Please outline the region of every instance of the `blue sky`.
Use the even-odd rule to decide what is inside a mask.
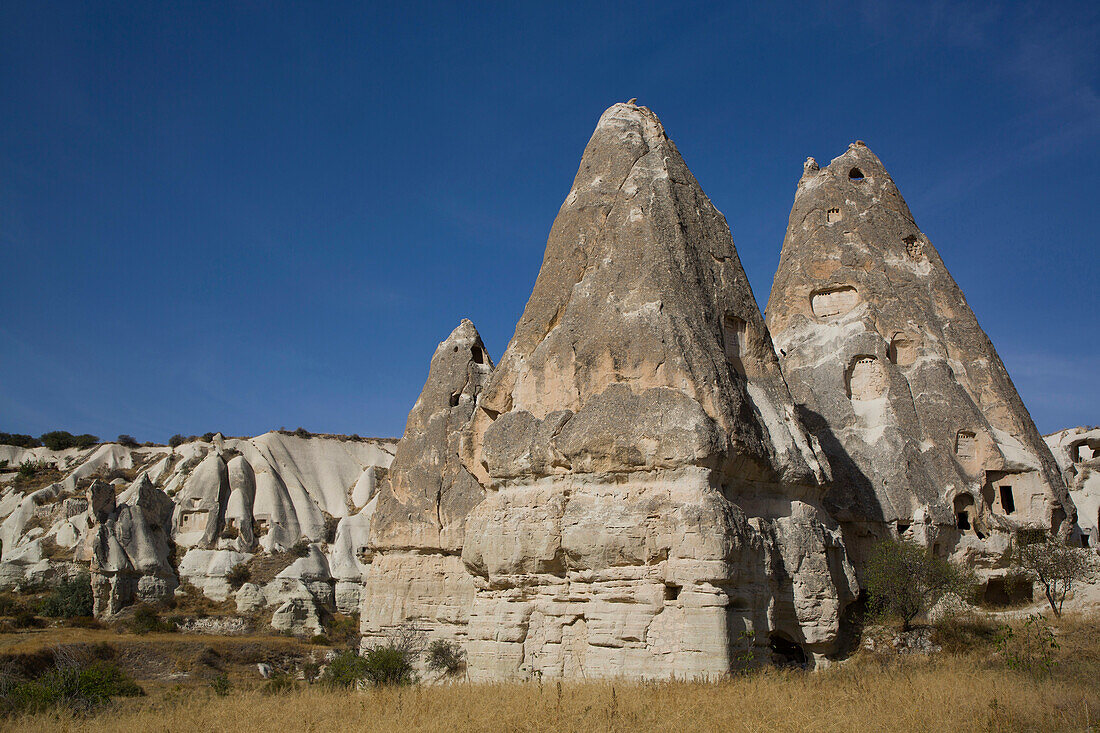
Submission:
[[[861,138],[881,157],[995,344],[1042,432],[1100,420],[1096,215],[1100,169],[1100,3],[1077,3],[514,3],[52,3],[6,1],[0,7],[0,244],[5,275],[0,289],[0,431],[36,433],[54,429],[163,441],[176,432],[251,435],[282,426],[367,435],[400,435],[436,345],[464,316],[473,319],[496,360],[509,339],[538,272],[548,231],[601,111],[633,96],[658,114],[708,195],[725,215],[761,307],[767,298],[802,161],[811,154],[824,163]]]

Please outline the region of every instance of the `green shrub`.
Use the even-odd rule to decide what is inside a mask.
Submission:
[[[22,610],[15,615],[13,622],[15,628],[23,629],[28,628],[39,628],[45,625],[45,621],[30,611],[26,610]]]
[[[322,683],[331,687],[349,688],[353,687],[368,676],[368,663],[366,659],[360,656],[353,651],[349,650],[338,654],[327,666],[322,677]]]
[[[215,432],[207,432],[202,435],[202,441],[209,443],[213,441],[213,437],[215,436]]]
[[[22,604],[18,599],[7,593],[2,593],[0,596],[0,616],[16,616],[25,609]]]
[[[1053,628],[1046,624],[1040,614],[1033,614],[1028,616],[1022,628],[1018,631],[1009,626],[1004,627],[997,641],[997,648],[1007,666],[1012,669],[1042,677],[1050,674],[1057,663],[1054,658],[1055,653],[1060,647],[1057,641]]]
[[[138,442],[133,436],[125,434],[120,434],[117,438],[117,443],[123,446],[133,448],[140,446]]]
[[[413,656],[411,652],[393,644],[389,644],[368,649],[363,657],[366,678],[376,685],[399,685],[408,684],[416,681],[416,676],[413,664]]]
[[[451,674],[459,672],[465,666],[464,653],[460,646],[454,642],[442,639],[436,639],[427,647],[425,664],[429,670]]]
[[[305,539],[301,539],[292,546],[289,551],[294,557],[302,558],[308,556],[310,551],[310,543]]]
[[[30,478],[34,476],[38,473],[48,469],[52,466],[47,462],[43,460],[35,461],[25,461],[20,464],[18,468],[18,475],[23,478]]]
[[[227,575],[226,579],[230,586],[235,590],[239,589],[242,585],[251,579],[251,571],[246,563],[239,563],[232,568]]]
[[[0,686],[0,710],[7,715],[22,713],[38,713],[57,707],[66,708],[74,712],[86,714],[103,705],[116,696],[144,696],[144,691],[114,663],[100,659],[87,660],[70,658],[67,654],[58,654],[54,667],[33,679],[18,679],[6,678]]]
[[[302,427],[298,427],[293,434],[298,437],[307,439],[312,437],[312,433],[304,428]]]
[[[876,546],[869,557],[865,571],[867,589],[870,596],[870,608],[880,615],[900,618],[902,631],[909,631],[916,616],[935,605],[944,596],[951,593],[967,598],[973,595],[975,584],[972,575],[962,568],[934,555],[925,548],[912,542],[887,540]]]
[[[298,687],[297,682],[284,672],[278,672],[271,677],[261,688],[261,692],[266,695],[278,695],[293,691]]]
[[[231,684],[227,674],[221,673],[211,679],[210,685],[215,694],[221,697],[227,696],[231,689]]]
[[[78,448],[85,448],[96,444],[100,441],[98,437],[90,434],[84,434],[75,436],[66,431],[52,431],[42,435],[40,439],[43,445],[49,449],[57,451],[75,447]]]
[[[41,441],[29,435],[4,433],[0,432],[0,444],[9,445],[25,448],[34,448],[43,446]]]
[[[39,603],[38,611],[41,615],[54,618],[65,618],[88,617],[93,615],[93,596],[89,574],[81,573],[75,579],[62,581],[54,590]]]
[[[128,627],[134,633],[141,635],[152,632],[171,632],[176,631],[176,623],[163,621],[155,609],[147,604],[139,604],[134,609],[133,615]]]
[[[175,434],[169,439],[168,444],[170,447],[175,448],[187,442],[187,438],[180,434]]]
[[[312,636],[309,640],[310,644],[317,645],[326,646],[330,645],[330,641],[328,637],[323,634],[317,634]]]

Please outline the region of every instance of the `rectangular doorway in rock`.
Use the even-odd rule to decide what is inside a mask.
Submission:
[[[999,489],[1001,504],[1004,514],[1013,514],[1015,511],[1014,499],[1011,486],[1007,485],[1002,485]]]

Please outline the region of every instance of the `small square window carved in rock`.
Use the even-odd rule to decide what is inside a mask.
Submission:
[[[916,237],[911,235],[904,238],[907,257],[914,260],[918,260],[923,259],[924,255],[923,248],[923,243]]]
[[[831,224],[839,221],[843,218],[839,207],[834,207],[827,210],[826,217],[827,224]]]

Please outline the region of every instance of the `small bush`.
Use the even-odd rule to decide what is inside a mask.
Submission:
[[[133,616],[128,625],[129,629],[134,633],[141,635],[152,632],[171,632],[176,631],[176,625],[170,622],[162,621],[156,610],[147,604],[139,604],[134,609]]]
[[[169,439],[168,444],[170,447],[175,448],[187,442],[187,438],[180,434],[175,434]]]
[[[251,579],[251,571],[246,563],[239,563],[232,568],[227,575],[226,579],[230,586],[235,590],[239,589],[242,585]]]
[[[465,664],[463,651],[459,645],[451,641],[440,639],[436,639],[427,647],[425,664],[429,670],[451,674],[459,672]]]
[[[1050,675],[1057,663],[1054,658],[1056,652],[1060,647],[1056,639],[1053,628],[1046,624],[1040,614],[1033,614],[1028,616],[1022,628],[1018,630],[1006,625],[997,641],[997,648],[1008,667],[1012,669],[1041,677]]]
[[[326,646],[330,645],[330,641],[328,637],[323,634],[317,634],[312,636],[309,640],[310,644],[317,645]]]
[[[88,714],[117,696],[142,696],[145,692],[114,663],[101,659],[81,659],[70,653],[59,650],[55,655],[55,662],[52,668],[32,679],[5,679],[0,688],[0,709],[6,715],[43,712],[53,708],[65,708],[79,714]]]
[[[139,446],[138,441],[133,436],[125,434],[120,434],[117,438],[117,443],[123,446],[131,448],[135,448]]]
[[[343,688],[352,688],[368,676],[368,663],[366,659],[349,650],[338,655],[328,664],[322,677],[322,683],[329,686]]]
[[[38,461],[25,461],[20,464],[18,468],[18,475],[22,478],[32,478],[37,474],[50,468],[50,464],[42,459]]]
[[[219,535],[220,539],[233,540],[238,539],[240,535],[239,530],[236,525],[226,523]]]
[[[407,650],[392,644],[388,644],[368,649],[363,657],[366,678],[376,685],[400,685],[407,684],[417,681],[413,664],[413,655]]]
[[[294,691],[298,687],[297,682],[285,673],[280,672],[275,674],[268,680],[264,684],[261,688],[261,692],[266,695],[279,695]]]
[[[26,610],[22,610],[16,614],[13,620],[14,627],[18,629],[39,628],[45,625],[45,621],[30,611]]]
[[[210,685],[215,694],[221,697],[224,697],[228,695],[231,689],[231,684],[227,674],[221,673],[211,679]]]
[[[306,539],[301,539],[292,546],[289,551],[294,557],[301,558],[308,556],[310,551],[310,544]]]
[[[94,604],[90,576],[86,573],[81,573],[75,579],[62,581],[54,590],[39,603],[38,612],[44,616],[55,618],[64,618],[89,617],[93,615]]]
[[[212,442],[215,435],[215,432],[207,432],[202,435],[202,441],[208,443]]]
[[[298,427],[293,434],[298,437],[303,438],[311,438],[312,434],[311,432],[302,427]]]
[[[6,593],[0,593],[0,616],[15,616],[24,610],[22,603],[10,594]]]

